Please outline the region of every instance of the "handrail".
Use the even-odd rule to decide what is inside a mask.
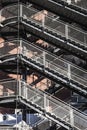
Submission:
[[[69,1],[69,4],[67,0],[60,0],[67,3],[70,5],[72,5],[83,10],[87,11],[87,9],[82,6],[76,4],[76,2],[72,2],[72,0]],[[52,1],[56,2],[57,1],[51,0]],[[79,2],[78,0],[77,2]]]
[[[61,65],[63,69],[64,67],[64,69],[67,73],[67,75],[66,75],[68,78],[68,65],[70,65],[71,70],[70,71],[71,75],[71,79],[76,80],[73,76],[74,76],[79,79],[77,80],[79,81],[76,81],[81,83],[81,79],[82,81],[82,85],[86,86],[84,85],[86,85],[86,77],[85,76],[87,76],[87,72],[79,68],[68,63],[61,59],[56,59],[57,58],[56,57],[50,54],[51,59],[52,57],[54,60],[55,58],[57,62],[57,63],[56,65],[54,61],[54,63],[50,63],[51,62],[49,58],[49,65],[48,68],[52,69],[53,64],[55,64],[54,68],[55,66],[57,68],[58,67],[62,72],[61,67]],[[40,56],[42,54],[43,54],[44,50],[43,49],[39,49],[39,48],[32,45],[28,45],[28,44],[24,42],[22,46],[25,44],[26,48],[27,46],[26,52],[29,52],[28,48],[30,47],[31,48],[35,50],[33,51],[35,51],[39,54],[40,52]],[[38,56],[36,59],[34,54],[33,57],[26,56],[29,58],[33,59],[37,62],[41,62],[39,61],[40,59]],[[42,60],[44,63],[44,56],[42,55]],[[45,55],[45,61],[47,62],[48,59],[47,59]],[[46,56],[48,54],[49,56],[49,53],[46,52]],[[59,64],[57,67],[58,62]],[[25,54],[23,53],[22,53],[23,55]],[[76,72],[73,71],[74,69],[75,71]],[[56,71],[58,70],[53,70]],[[84,79],[83,78],[84,75]],[[84,80],[85,82],[83,82]],[[80,81],[79,80],[80,78]]]
[[[8,83],[12,83],[10,84],[15,83],[18,85],[19,88],[21,86],[17,84],[20,82],[21,82],[25,84],[28,89],[29,86],[30,90],[34,91],[33,90],[37,93],[39,92],[42,96],[43,94],[43,93],[47,95],[48,95],[49,100],[51,97],[57,101],[59,101],[68,106],[68,107],[72,107],[73,108],[77,111],[87,116],[87,114],[86,114],[75,108],[69,104],[65,102],[60,99],[59,99],[52,95],[48,93],[37,88],[35,88],[35,89],[31,87],[28,83],[23,80],[19,80],[13,79],[12,80],[2,81],[4,80],[0,81],[0,85],[4,86],[2,85],[7,84],[5,85],[6,87]]]
[[[15,52],[15,54],[19,54],[19,55],[21,54],[26,56],[27,57],[33,59],[31,60],[35,60],[35,61],[40,63],[41,64],[45,65],[45,68],[48,68],[56,72],[59,70],[59,73],[63,75],[62,73],[64,69],[65,78],[66,77],[75,81],[83,85],[84,86],[86,86],[87,82],[86,81],[87,72],[85,70],[73,65],[74,64],[69,63],[65,60],[57,57],[48,52],[46,52],[42,49],[38,47],[33,45],[34,44],[29,44],[29,42],[21,40],[13,40],[15,41],[5,42],[4,41],[4,46],[6,44],[6,45],[6,47],[2,47],[4,48],[1,51],[1,55],[2,53],[1,57],[4,57],[4,55],[13,55]],[[50,58],[54,60],[50,61]],[[45,55],[43,55],[43,53],[44,51]],[[5,61],[0,62],[2,63]],[[40,55],[41,57],[38,56]],[[6,43],[7,43],[8,43],[7,45]],[[47,57],[48,55],[48,59]],[[47,64],[49,65],[46,65]]]
[[[87,126],[84,125],[87,125],[87,115],[84,114],[80,111],[70,105],[69,105],[63,101],[59,100],[61,99],[55,98],[52,96],[49,95],[51,94],[46,93],[35,88],[32,88],[29,84],[24,81],[20,80],[14,80],[14,81],[10,81],[6,82],[8,81],[1,83],[0,84],[0,85],[5,86],[3,85],[8,86],[10,82],[11,85],[13,84],[13,82],[15,81],[16,84],[14,85],[18,85],[14,87],[18,87],[18,95],[25,98],[25,99],[38,105],[40,104],[38,103],[42,102],[43,105],[41,105],[38,107],[44,108],[46,112],[52,113],[56,116],[58,116],[58,115],[59,114],[55,115],[57,111],[59,112],[60,110],[59,117],[60,118],[62,116],[61,120],[63,120],[71,125],[72,126],[70,119],[71,120],[72,120],[70,114],[71,111],[73,111],[74,117],[74,123],[76,122],[78,123],[80,122],[82,127],[86,130],[85,127],[87,128]],[[84,130],[80,128],[80,126],[78,126],[75,124],[73,124],[76,129],[77,127],[77,130]],[[69,118],[68,122],[67,122],[66,118]],[[32,95],[32,97],[32,99],[30,96],[28,95]],[[33,97],[35,96],[36,96],[34,99]],[[37,97],[41,97],[39,98],[35,98]],[[12,87],[13,87],[13,86],[10,86]],[[39,101],[40,100],[42,101]]]
[[[69,107],[70,107],[84,115],[87,116],[87,114],[81,111],[74,107],[70,104],[69,104],[66,102],[65,102],[62,100],[52,95],[45,91],[43,91],[39,89],[37,88],[39,87],[35,88],[34,92],[35,90],[38,94],[38,91],[42,96],[43,93],[47,95],[48,95],[49,101],[51,97],[52,99],[56,100],[56,104],[57,102],[58,101],[68,106]],[[33,90],[33,88],[29,85],[27,86],[31,87],[29,88]],[[23,82],[25,82],[24,80]],[[21,79],[21,81],[22,81],[22,80]],[[27,84],[27,83],[26,82],[26,84]]]
[[[47,51],[45,51],[45,50],[34,45],[33,44],[33,43],[26,41],[23,40],[25,43],[26,44],[30,43],[30,45],[37,49],[38,47],[38,49],[46,52],[48,54],[53,56],[51,57],[53,57],[60,60],[61,61],[66,62],[64,63],[68,62],[68,63],[73,65],[71,66],[76,66],[74,67],[80,70],[82,70],[81,68],[76,65],[75,65],[72,63],[62,58],[58,57],[57,58],[55,54],[52,54]],[[87,71],[83,69],[83,73],[84,72],[85,72]],[[55,64],[55,63],[54,62],[54,64]]]
[[[31,20],[36,22],[37,23],[41,25],[43,26],[43,20],[44,22],[44,28],[48,28],[48,29],[61,35],[61,32],[64,36],[65,38],[66,36],[67,35],[65,29],[66,31],[66,27],[67,25],[67,29],[68,33],[67,31],[68,35],[68,38],[72,39],[71,40],[76,42],[76,43],[80,42],[78,43],[84,46],[87,46],[87,39],[86,37],[87,33],[82,31],[78,29],[73,27],[72,25],[72,27],[66,24],[61,21],[57,20],[53,21],[53,19],[54,18],[52,18],[46,14],[43,14],[45,13],[41,11],[41,14],[44,15],[44,16],[40,22],[39,20],[39,23],[38,22],[38,20],[35,20],[35,18],[31,16],[38,16],[38,13],[40,13],[37,9],[37,11],[30,7],[28,9],[24,4],[20,4],[19,6],[20,12],[20,17],[25,17],[23,18],[31,19]],[[48,25],[45,23],[47,23],[47,19],[48,20],[52,21],[49,23],[53,24],[51,23],[54,22],[54,24],[58,24],[58,26],[62,27],[63,31],[64,30],[63,34],[60,30],[55,29],[57,28],[52,27],[52,25]],[[4,13],[3,15],[3,11],[5,10],[5,8],[9,8],[10,11],[12,7],[12,10],[14,6],[17,6],[15,5],[13,6],[8,6],[2,9],[0,12],[1,16],[5,18],[4,14],[5,15]],[[74,33],[70,33],[71,30],[71,32],[74,31],[79,35],[80,35],[80,37],[76,37],[72,34]],[[11,14],[9,14],[9,16],[5,19],[10,19],[11,17],[15,17]],[[28,14],[27,12],[29,11],[30,13]],[[79,38],[82,36],[82,39]],[[18,12],[16,15],[18,16]],[[26,12],[24,11],[27,10]],[[43,19],[44,17],[44,21]]]
[[[37,47],[42,50],[46,52],[47,52],[53,56],[58,58],[62,60],[63,61],[68,62],[66,63],[70,64],[75,67],[81,70],[81,67],[76,65],[76,64],[73,63],[65,59],[62,59],[64,58],[57,56],[54,52],[54,54],[50,52],[49,51],[44,49],[44,48],[37,46],[37,43],[36,45],[33,41],[33,43],[29,43],[31,44],[35,46],[36,47]],[[28,43],[30,42],[26,41],[25,39],[22,39],[23,41]],[[86,71],[84,70],[86,69],[82,68],[84,72]]]
[[[85,125],[87,125],[86,123],[87,119],[87,115],[83,115],[80,111],[76,111],[76,109],[74,109],[74,107],[69,106],[61,101],[62,100],[54,99],[53,97],[49,97],[47,93],[41,92],[39,92],[41,91],[35,88],[32,88],[32,91],[30,91],[32,93],[33,92],[35,97],[36,94],[36,97],[38,93],[38,97],[39,96],[43,97],[41,101],[42,102],[44,103],[45,100],[47,100],[45,103],[49,101],[50,102],[46,104],[50,104],[49,103],[52,105],[53,104],[52,108],[53,106],[54,109],[53,110],[51,109],[51,113],[54,113],[55,116],[56,109],[58,111],[60,106],[61,110],[65,111],[65,113],[67,113],[69,117],[70,115],[68,112],[73,110],[74,118],[75,120],[73,121],[77,122],[76,118],[77,120],[79,118],[80,123],[85,122]],[[21,96],[23,95],[25,98],[26,100],[29,99],[28,100],[33,102],[34,103],[34,99],[37,99],[32,97],[32,101],[31,98],[28,98],[28,95],[26,97],[25,94],[23,94],[22,90],[23,89],[24,90],[26,86],[27,88],[25,92],[26,94],[30,94],[29,93],[29,90],[28,93],[26,92],[29,88],[31,90],[31,86],[30,86],[24,82],[24,84],[21,89],[18,90],[22,92],[22,94],[22,95],[20,95]],[[77,124],[73,124],[75,125],[73,126],[79,130],[83,130],[80,128],[80,126],[74,126]],[[47,112],[50,112],[47,108],[47,110],[45,109]],[[83,127],[84,127],[84,130],[85,130],[86,126],[81,126]],[[40,105],[38,104],[39,102],[39,100],[36,104],[35,102],[35,104]],[[45,107],[43,105],[39,107]],[[19,83],[21,84],[22,83],[23,85],[23,82]],[[58,108],[58,104],[60,104],[59,106]],[[63,121],[68,122],[66,120]],[[67,123],[72,124],[70,122]],[[65,115],[64,118],[65,120]]]
[[[83,10],[87,11],[87,9],[81,6],[76,4],[75,2],[73,3],[72,4],[72,0],[71,1],[71,5],[81,8]],[[68,3],[66,0],[61,0],[67,2]],[[78,0],[77,2],[79,2]]]

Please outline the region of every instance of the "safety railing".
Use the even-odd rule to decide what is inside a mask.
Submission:
[[[44,11],[40,12],[40,14],[38,13],[35,15],[31,17],[31,21],[32,20],[36,23],[43,27],[43,30],[47,28],[48,30],[53,31],[53,32],[66,38],[67,39],[71,39],[72,41],[76,41],[75,42],[80,44],[84,46],[87,46],[87,33],[82,31],[75,27],[71,26],[69,26],[69,25],[57,20],[54,18],[49,17],[48,15],[44,13]],[[40,19],[38,19],[38,17],[43,17]],[[27,19],[29,18],[28,16]]]
[[[19,5],[16,5],[12,6],[8,6],[4,8],[1,10],[0,11],[0,22],[4,22],[2,21],[13,18],[18,17],[19,13],[19,7],[20,9]]]
[[[75,7],[76,9],[76,6],[78,11],[78,8],[84,11],[87,11],[86,5],[86,3],[87,5],[86,0],[82,1],[83,0],[61,0],[59,1],[55,0],[51,0],[51,1],[56,3],[60,2],[61,4],[65,4],[62,2],[68,3],[66,4],[74,6],[73,9]]]
[[[72,26],[72,27],[67,24],[64,23],[55,19],[56,18],[52,18],[48,16],[48,12],[43,10],[44,11],[40,11],[39,13],[39,11],[34,14],[36,15],[31,15],[31,17],[25,13],[24,14],[24,10],[27,8],[23,5],[22,7],[23,11],[22,9],[22,14],[23,18],[26,18],[27,20],[30,19],[34,21],[36,23],[42,26],[44,28],[42,29],[47,28],[52,31],[58,34],[58,35],[62,35],[63,36],[67,38],[65,39],[70,39],[76,42],[85,46],[87,46],[87,33],[84,32],[80,30],[79,29]],[[29,8],[28,10],[30,10]],[[24,17],[25,16],[27,17]]]
[[[23,5],[19,4],[21,5],[16,4],[12,6],[8,6],[0,10],[0,23],[1,23],[6,20],[14,18],[23,17],[21,16],[26,17],[26,15],[23,15],[22,9],[23,11]],[[29,10],[28,10],[27,6],[25,9],[24,7],[24,14],[26,14],[30,17],[36,13],[37,13],[36,9],[35,11],[34,8],[29,8]]]
[[[4,81],[0,82],[0,98],[3,97],[8,97],[15,96],[17,93],[17,81],[15,80],[11,80],[7,81]]]
[[[31,102],[36,105],[43,109],[48,113],[50,113],[55,116],[62,120],[62,121],[66,122],[78,130],[86,130],[87,126],[87,116],[83,114],[79,111],[73,108],[67,104],[64,103],[60,100],[56,100],[56,99],[41,91],[37,89],[33,88],[24,82],[20,81],[19,82],[19,96],[21,96],[27,100],[27,101]]]
[[[35,61],[40,64],[44,66],[44,70],[46,68],[50,68],[48,69],[55,71],[53,72],[59,73],[64,76],[68,78],[69,80],[71,79],[75,81],[80,84],[82,84],[86,89],[87,83],[87,72],[82,69],[78,68],[78,67],[73,65],[73,64],[66,62],[68,61],[64,61],[64,60],[59,58],[54,55],[52,55],[47,52],[46,52],[42,49],[37,47],[30,43],[27,43],[27,41],[19,40],[13,40],[15,41],[11,41],[4,43],[2,43],[3,45],[0,50],[0,55],[1,53],[0,58],[1,58],[5,56],[6,56],[8,60],[8,56],[16,54],[15,55],[19,54],[17,55],[21,54],[26,57]],[[2,61],[1,62],[2,64]]]
[[[60,0],[66,2],[69,4],[73,4],[71,5],[81,8],[82,10],[86,10],[87,12],[86,4],[86,0],[85,1],[81,0]]]
[[[16,40],[13,41],[5,42],[0,43],[0,58],[3,57],[17,54],[20,52],[18,51],[22,51],[19,49],[22,49],[18,46],[20,46],[20,41]]]
[[[4,20],[13,18],[17,17],[21,17],[28,20],[29,19],[43,27],[43,29],[47,29],[46,28],[66,38],[66,39],[70,39],[84,46],[87,46],[87,33],[77,28],[76,30],[76,28],[72,26],[72,27],[68,25],[63,23],[64,22],[59,21],[54,18],[48,16],[48,12],[43,10],[44,11],[40,11],[36,10],[35,9],[30,7],[28,8],[25,6],[21,4],[19,5],[10,6],[3,8],[0,12],[0,22],[2,23]]]
[[[48,69],[55,71],[53,72],[60,73],[62,75],[63,75],[69,79],[71,79],[86,87],[87,85],[87,72],[79,68],[78,67],[71,64],[67,62],[62,59],[60,59],[57,57],[52,55],[47,52],[46,52],[42,49],[40,49],[31,44],[29,44],[23,41],[23,43],[22,41],[20,47],[21,45],[22,50],[22,55],[35,61],[38,63],[42,64],[44,66],[44,70],[46,68],[50,68]]]
[[[14,80],[13,81],[11,80],[12,81],[0,82],[0,86],[6,86],[8,89],[8,86],[10,86],[10,90],[13,90],[14,87],[12,86],[15,86],[17,90],[16,93],[18,96],[22,97],[28,101],[36,105],[37,106],[39,106],[43,111],[43,109],[47,112],[45,113],[49,113],[57,117],[63,121],[69,124],[73,127],[77,129],[78,130],[86,130],[87,126],[87,115],[86,115],[82,113],[76,109],[75,109],[66,103],[62,101],[59,99],[57,99],[54,97],[35,88],[33,88],[29,85],[23,81],[19,80],[18,81]]]

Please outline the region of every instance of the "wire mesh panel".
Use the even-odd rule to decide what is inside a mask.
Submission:
[[[84,32],[78,29],[75,29],[75,28],[68,25],[64,23],[53,18],[48,16],[48,12],[44,10],[42,11],[35,10],[35,9],[31,7],[27,7],[21,4],[18,6],[19,5],[10,6],[6,7],[0,11],[0,21],[3,22],[4,20],[14,18],[20,16],[18,17],[22,17],[27,20],[30,19],[34,21],[34,22],[38,24],[44,28],[48,28],[46,29],[53,31],[54,33],[58,33],[57,34],[62,36],[63,37],[64,37],[69,38],[77,43],[79,43],[83,45],[83,46],[87,46],[87,33]],[[68,34],[68,37],[67,36]]]
[[[45,27],[47,27],[47,28],[52,30],[52,31],[64,36],[66,36],[65,33],[65,24],[61,22],[51,18],[51,17],[46,16],[45,19]],[[49,22],[50,20],[50,24]],[[54,27],[54,25],[55,25],[55,26]]]
[[[43,109],[47,112],[52,113],[50,114],[54,115],[64,121],[68,123],[72,126],[78,129],[79,130],[86,130],[87,126],[87,116],[86,116],[79,111],[70,106],[62,101],[54,98],[47,94],[37,89],[33,88],[24,82],[20,80],[18,85],[18,81],[14,80],[13,81],[9,81],[3,82],[0,83],[0,87],[3,88],[4,91],[1,92],[4,92],[0,94],[0,96],[11,96],[15,95],[16,91],[19,90],[18,95],[24,98],[28,101],[32,102],[32,103],[37,105]],[[18,87],[19,89],[16,88]],[[3,93],[6,92],[5,94]],[[8,89],[8,93],[7,91]]]
[[[75,66],[71,65],[70,67],[71,71],[71,80],[72,78],[75,82],[76,81],[86,87],[87,87],[87,73],[84,69],[83,71]]]
[[[28,19],[30,17],[32,17],[38,13],[39,11],[32,7],[26,7],[25,5],[21,5],[22,7],[22,14],[23,18]]]
[[[27,57],[30,58],[31,58],[36,61],[41,60],[39,59],[43,58],[43,51],[29,43],[22,41],[22,45],[21,43],[22,49],[22,54]]]
[[[80,8],[80,9],[85,11],[86,10],[87,10],[86,6],[87,8],[86,4],[87,6],[87,1],[85,0],[61,0],[66,2],[70,5],[71,5],[75,6],[72,8],[76,7]]]
[[[50,54],[49,53],[44,51],[44,50],[37,47],[30,43],[24,42],[26,41],[18,40],[13,40],[15,41],[5,42],[1,43],[0,46],[1,44],[0,52],[1,56],[0,54],[1,59],[3,57],[7,57],[8,60],[8,56],[16,55],[17,57],[17,54],[21,54],[26,57],[30,59],[31,59],[37,63],[38,63],[44,66],[44,68],[50,68],[48,69],[55,71],[53,72],[59,73],[64,76],[77,82],[85,86],[85,87],[87,86],[87,82],[86,80],[87,76],[87,72],[67,62],[62,59],[60,59],[54,55],[54,56]]]
[[[0,57],[5,57],[18,54],[20,50],[19,51],[20,41],[18,41],[14,40],[16,41],[3,42],[0,44]]]
[[[77,128],[81,129],[82,130],[86,130],[87,126],[87,115],[85,119],[83,114],[78,112],[74,110],[73,112],[74,114],[73,119],[74,117],[74,124],[76,127]]]
[[[19,6],[17,5],[13,5],[15,6],[8,6],[4,8],[0,11],[0,16],[1,18],[0,17],[0,22],[4,22],[2,21],[13,18],[18,17]]]
[[[78,130],[86,130],[87,126],[87,116],[82,113],[74,108],[70,106],[64,102],[53,97],[49,95],[48,94],[41,91],[35,88],[31,88],[31,86],[30,86],[24,82],[25,88],[25,90],[22,90],[21,88],[22,93],[23,91],[22,95],[20,96],[24,96],[26,100],[31,102],[36,105],[37,105],[41,108],[45,110],[47,112],[52,114],[50,115],[53,115],[57,117],[63,121],[68,123],[69,124],[73,127],[77,129]],[[24,94],[26,90],[27,96],[27,97],[23,95],[23,92]],[[29,95],[29,98],[27,98],[29,94],[33,95],[30,97]],[[18,81],[21,82],[23,81]],[[26,88],[27,86],[27,90]]]
[[[0,82],[0,97],[6,97],[15,96],[17,92],[17,81],[15,80],[10,80],[12,81],[8,81],[2,82],[4,81]]]
[[[72,41],[76,41],[76,42],[85,46],[87,46],[87,33],[84,33],[84,32],[69,26],[68,27],[68,38],[74,40]]]
[[[61,21],[59,21],[53,18],[48,16],[48,12],[47,12],[43,10],[44,11],[41,11],[39,12],[34,15],[33,14],[31,18],[30,16],[28,17],[27,18],[27,19],[31,19],[32,20],[36,23],[40,25],[44,28],[48,28],[47,29],[54,32],[54,33],[58,33],[57,34],[62,36],[63,37],[69,38],[77,43],[79,43],[83,45],[83,46],[87,46],[87,33],[86,33],[79,29],[75,29],[72,25],[72,27],[66,24]],[[27,7],[27,9],[31,11],[31,9],[28,9]]]
[[[41,63],[39,64],[44,65],[44,68],[50,68],[48,69],[55,71],[53,72],[59,73],[64,76],[77,82],[85,86],[85,87],[87,86],[87,82],[86,80],[87,76],[87,72],[79,68],[78,68],[75,66],[67,62],[62,59],[60,59],[57,57],[52,55],[47,52],[46,53],[43,49],[39,49],[39,48],[34,46],[34,45],[29,43],[29,44],[25,42],[24,41],[21,45],[23,50],[24,49],[25,47],[25,54],[24,51],[22,51],[22,54],[27,57],[32,59],[33,60],[37,62],[35,63]]]

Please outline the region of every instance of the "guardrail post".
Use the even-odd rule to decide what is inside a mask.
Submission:
[[[18,84],[19,96],[21,96],[21,81],[18,81],[19,84]]]
[[[22,17],[23,12],[22,8],[22,4],[19,5],[20,11],[20,17]]]
[[[24,94],[24,98],[26,98],[26,90],[25,81],[23,84]]]
[[[49,100],[50,99],[46,98],[46,111],[50,112],[51,111],[50,108],[49,104]]]
[[[68,75],[69,81],[71,78],[71,66],[72,65],[68,64]]]
[[[65,28],[65,36],[67,40],[68,38],[68,25],[66,23]]]
[[[70,108],[70,123],[73,128],[74,125],[74,117],[73,110],[74,109]]]
[[[22,40],[20,40],[20,43],[19,54],[22,54]]]
[[[45,70],[45,66],[46,58],[46,54],[44,50],[43,52],[43,62],[44,68]]]
[[[27,97],[28,91],[27,93],[28,89],[26,85],[26,90],[25,95],[26,93],[26,100],[28,96]]]
[[[27,50],[25,46],[21,47],[23,48],[23,55],[26,56],[27,56]]]
[[[2,16],[2,10],[0,10],[0,26],[3,27],[3,24],[1,24],[3,20],[1,14]]]

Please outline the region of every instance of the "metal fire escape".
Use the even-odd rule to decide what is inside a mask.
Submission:
[[[55,124],[59,126],[68,130],[87,130],[87,115],[63,101],[43,91],[42,91],[35,87],[31,87],[36,83],[40,82],[45,77],[57,83],[62,85],[66,88],[70,89],[86,98],[87,98],[87,71],[69,62],[68,62],[54,54],[52,54],[48,51],[35,45],[33,42],[28,41],[28,36],[33,35],[47,42],[51,45],[69,52],[71,54],[83,59],[87,62],[87,35],[86,30],[87,24],[86,26],[87,20],[87,10],[76,5],[72,3],[67,3],[67,1],[62,0],[56,1],[58,0],[43,0],[42,2],[38,2],[41,0],[27,0],[26,2],[14,0],[1,0],[0,21],[0,36],[5,40],[0,43],[0,70],[11,73],[16,73],[17,79],[9,79],[0,81],[0,106],[8,108],[8,106],[18,109],[22,107],[25,111],[23,111],[23,118],[26,122],[26,108],[37,113],[38,113]],[[46,9],[57,15],[61,15],[61,17],[64,17],[64,20],[68,18],[70,22],[71,21],[75,22],[81,26],[84,26],[85,30],[79,28],[75,28],[69,24],[63,22],[58,19],[57,20],[48,14]],[[27,83],[27,76],[33,72],[31,71],[39,73],[42,76],[32,84]],[[15,126],[9,127],[1,126],[0,129],[13,130],[18,129],[30,130],[34,129],[28,126],[30,125],[26,125],[19,127]],[[43,10],[36,9],[32,4],[34,4],[46,10]]]

